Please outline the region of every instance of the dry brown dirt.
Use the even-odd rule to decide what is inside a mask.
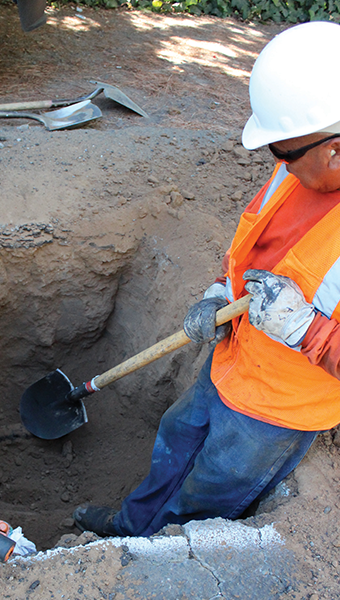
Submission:
[[[99,95],[94,101],[102,110],[103,118],[80,129],[50,132],[33,120],[0,120],[1,197],[0,202],[0,334],[1,340],[0,517],[22,530],[42,550],[53,547],[63,535],[76,533],[71,516],[74,507],[86,500],[119,507],[121,501],[147,474],[155,431],[162,413],[193,380],[207,353],[207,348],[187,347],[120,381],[86,401],[89,423],[60,440],[44,441],[31,436],[20,427],[19,400],[26,387],[58,366],[77,385],[180,329],[187,309],[220,272],[221,260],[230,243],[241,212],[270,174],[274,163],[265,148],[249,154],[241,147],[240,132],[249,114],[248,87],[250,71],[261,48],[283,27],[183,15],[163,16],[145,12],[96,10],[69,4],[59,9],[49,8],[47,25],[28,35],[21,31],[16,6],[0,4],[1,66],[1,102],[81,96],[93,90],[92,79],[118,86],[150,115],[147,120]],[[273,523],[303,565],[296,584],[284,597],[315,600],[339,598],[339,551],[340,543],[338,486],[340,479],[339,438],[335,430],[320,437],[300,466],[279,491],[260,506],[252,523]],[[8,564],[1,566],[0,577],[8,598],[26,598],[25,585],[20,586]]]

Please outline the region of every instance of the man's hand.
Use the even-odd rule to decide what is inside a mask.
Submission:
[[[207,289],[204,295],[204,299],[192,306],[189,310],[184,320],[184,330],[187,336],[195,343],[204,343],[213,341],[214,346],[224,339],[231,332],[231,323],[229,322],[216,328],[216,312],[221,308],[229,304],[225,296],[225,287],[223,284],[215,283]]]
[[[252,296],[249,306],[249,321],[256,328],[292,347],[298,346],[302,341],[315,316],[314,308],[312,304],[307,303],[300,288],[292,279],[263,270],[249,269],[243,275],[243,280],[249,280],[245,288]]]

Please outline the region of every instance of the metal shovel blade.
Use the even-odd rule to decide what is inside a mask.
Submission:
[[[96,105],[92,104],[90,100],[87,100],[79,103],[40,115],[32,113],[20,112],[0,112],[0,118],[29,118],[43,123],[49,131],[76,127],[99,118],[103,115],[100,110]]]
[[[95,81],[90,81],[94,84],[100,86],[103,90],[105,96],[124,106],[146,118],[149,118],[148,114],[127,96],[118,88],[109,84],[101,82]]]
[[[88,421],[85,407],[82,400],[71,401],[66,398],[68,393],[75,388],[63,372],[58,369],[50,373],[26,389],[21,399],[20,407],[20,411],[22,422],[26,429],[36,436],[43,439],[56,439],[61,437],[80,427]]]

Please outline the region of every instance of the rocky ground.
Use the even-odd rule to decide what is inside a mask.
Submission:
[[[0,333],[3,351],[0,360],[2,393],[0,439],[0,517],[23,530],[40,550],[66,545],[86,544],[76,558],[87,563],[87,589],[68,585],[62,552],[46,562],[1,565],[0,576],[6,598],[50,598],[35,581],[45,581],[53,590],[55,573],[63,584],[59,598],[113,598],[124,568],[124,550],[115,549],[103,566],[106,577],[98,567],[98,548],[86,545],[93,537],[78,537],[71,516],[74,507],[86,500],[119,506],[122,499],[147,473],[153,441],[160,415],[193,380],[208,351],[188,346],[125,378],[86,401],[88,424],[55,441],[38,440],[20,427],[19,402],[24,389],[59,366],[76,386],[180,329],[187,309],[220,272],[221,259],[231,240],[241,212],[272,171],[273,162],[266,149],[250,153],[242,148],[240,134],[249,112],[248,85],[251,68],[260,48],[282,28],[205,17],[167,16],[123,10],[108,11],[70,5],[48,9],[48,25],[28,35],[21,32],[16,6],[0,4],[2,102],[82,96],[94,89],[92,79],[116,85],[148,113],[149,119],[139,116],[100,95],[93,101],[102,109],[103,118],[79,129],[50,132],[34,120],[0,120],[1,197],[0,202]],[[320,436],[297,471],[244,522],[257,529],[272,523],[297,561],[293,583],[275,592],[277,597],[318,600],[339,598],[339,516],[338,485],[340,480],[339,439],[336,430]],[[196,598],[212,597],[198,590]]]

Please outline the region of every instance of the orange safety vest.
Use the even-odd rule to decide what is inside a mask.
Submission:
[[[340,381],[318,366],[312,364],[300,352],[272,339],[263,332],[250,325],[247,313],[240,318],[234,320],[231,338],[224,340],[216,346],[213,357],[211,377],[222,399],[240,412],[288,428],[307,431],[326,430],[340,423]],[[306,299],[327,316],[340,322],[340,201],[289,250],[283,259],[274,268],[272,272],[290,277],[299,285]],[[243,213],[230,252],[228,279],[231,284],[234,300],[246,294],[242,274],[252,266],[249,262],[248,254],[275,213],[293,191],[297,198],[301,185],[296,177],[289,173],[258,214]],[[320,193],[320,203],[326,195]],[[279,164],[274,172],[272,181],[279,168]]]

